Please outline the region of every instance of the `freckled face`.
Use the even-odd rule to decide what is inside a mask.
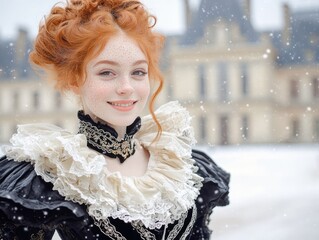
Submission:
[[[80,90],[80,95],[85,113],[90,115],[94,120],[104,122],[114,127],[119,126],[128,126],[140,115],[146,104],[150,91],[150,87],[148,73],[148,63],[144,54],[135,41],[123,33],[119,33],[110,39],[100,54],[89,62],[86,68],[87,78]]]

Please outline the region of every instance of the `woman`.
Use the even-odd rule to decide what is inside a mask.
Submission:
[[[150,16],[139,1],[123,0],[75,0],[67,2],[65,6],[58,5],[54,6],[39,30],[34,49],[30,56],[31,62],[45,71],[50,79],[54,80],[58,91],[71,91],[78,95],[83,109],[78,112],[79,124],[79,134],[72,134],[58,127],[47,124],[32,124],[18,126],[18,132],[11,139],[12,145],[4,148],[5,155],[0,161],[0,239],[51,239],[55,229],[63,239],[209,239],[208,220],[213,207],[228,204],[228,189],[229,175],[222,170],[206,154],[191,149],[195,142],[190,125],[190,117],[187,111],[176,102],[167,103],[154,112],[153,107],[155,99],[162,87],[162,79],[158,66],[158,61],[163,38],[152,31],[154,17]],[[150,95],[149,106],[150,116],[139,118]]]

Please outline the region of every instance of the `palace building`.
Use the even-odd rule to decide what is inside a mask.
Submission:
[[[191,112],[196,137],[199,143],[215,145],[224,144],[305,143],[319,142],[319,14],[319,10],[293,11],[287,5],[283,5],[284,26],[281,30],[262,32],[256,31],[253,27],[250,16],[251,2],[247,0],[202,0],[197,10],[190,9],[189,1],[185,0],[186,23],[187,29],[183,35],[167,36],[161,63],[166,82],[158,104],[177,99]],[[53,90],[32,71],[27,61],[27,57],[32,47],[32,40],[29,39],[26,31],[20,29],[18,38],[14,41],[0,40],[1,57],[0,62],[0,142],[7,142],[12,133],[16,130],[16,125],[21,123],[50,122],[73,131],[77,129],[77,100],[70,96],[62,96]]]

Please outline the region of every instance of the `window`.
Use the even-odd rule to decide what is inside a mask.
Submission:
[[[310,44],[314,46],[317,46],[319,43],[319,36],[314,33],[312,33],[311,35],[310,33],[309,40]]]
[[[62,106],[62,97],[60,93],[61,92],[56,92],[55,95],[55,105],[57,109],[60,109]]]
[[[244,141],[248,140],[249,134],[249,122],[248,117],[249,116],[246,115],[242,116],[242,127],[241,131],[242,133],[242,138]]]
[[[222,101],[226,102],[228,99],[228,84],[227,67],[226,63],[222,62],[218,64],[218,75],[219,87],[218,87],[220,95],[220,101]]]
[[[299,95],[299,81],[295,79],[294,79],[290,81],[290,98],[295,100],[298,99]]]
[[[296,139],[299,138],[300,134],[300,123],[298,119],[293,119],[292,122],[292,128],[291,135],[292,133],[291,137],[292,139]]]
[[[205,69],[204,65],[200,64],[198,69],[199,73],[199,81],[200,87],[199,85],[200,91],[200,96],[203,101],[206,97],[206,76]]]
[[[206,140],[207,136],[206,124],[207,120],[206,122],[206,118],[205,116],[201,116],[200,119],[200,136],[203,143]]]
[[[313,78],[313,84],[312,82],[313,92],[313,97],[315,98],[319,98],[319,77],[317,78]]]
[[[304,55],[306,61],[311,62],[315,60],[315,53],[311,50],[305,50]]]
[[[19,94],[17,91],[14,91],[13,94],[13,109],[18,110],[19,108],[20,95]]]
[[[225,115],[220,117],[220,142],[223,146],[224,145],[228,144],[228,133],[229,129],[228,124],[228,116]]]
[[[315,118],[314,125],[314,131],[316,140],[318,140],[319,142],[319,118],[317,118],[316,120]]]
[[[243,63],[240,65],[241,77],[240,75],[241,79],[241,91],[243,96],[247,96],[248,94],[248,77],[247,64]]]
[[[34,91],[33,94],[33,107],[35,110],[39,108],[39,92],[38,91]]]

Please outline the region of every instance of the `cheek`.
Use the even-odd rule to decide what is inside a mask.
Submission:
[[[138,90],[139,94],[145,98],[147,98],[149,96],[150,92],[150,85],[148,80],[146,81],[138,87]]]
[[[92,84],[88,83],[84,88],[82,94],[83,97],[92,102],[100,100],[101,98],[105,99],[104,98],[109,95],[110,88],[109,86],[105,86],[102,84]]]

